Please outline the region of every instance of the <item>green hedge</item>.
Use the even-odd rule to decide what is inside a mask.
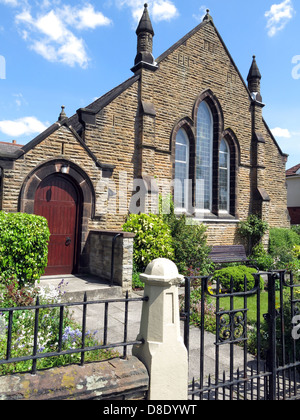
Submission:
[[[149,263],[156,258],[167,258],[173,260],[174,256],[174,250],[172,244],[172,240],[171,231],[169,227],[159,216],[151,214],[150,215],[144,214],[137,215],[135,214],[131,214],[123,226],[123,231],[136,233],[134,241],[134,251],[133,258],[136,269],[139,272],[143,272]]]
[[[7,278],[14,275],[17,278],[20,285],[38,280],[43,273],[47,265],[48,245],[50,234],[48,227],[47,221],[44,217],[22,213],[6,213],[2,211],[0,213],[0,277]]]
[[[222,287],[229,291],[230,290],[231,276],[233,279],[233,288],[234,292],[244,291],[244,280],[246,275],[247,281],[247,290],[249,291],[253,289],[255,285],[255,279],[253,275],[255,273],[257,273],[257,269],[241,265],[238,266],[232,266],[221,269],[214,272],[213,279],[215,280],[219,279],[220,283],[221,283]],[[263,289],[264,287],[264,282],[261,276],[260,278],[260,288]]]

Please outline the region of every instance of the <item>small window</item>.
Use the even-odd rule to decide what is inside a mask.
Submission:
[[[228,145],[226,141],[223,138],[220,144],[219,155],[219,211],[229,212],[229,195],[230,187],[229,189],[230,177],[230,157]]]
[[[188,185],[189,173],[189,140],[187,134],[184,129],[180,129],[177,134],[176,138],[175,161],[175,171],[174,194],[174,199],[175,209],[182,210],[187,210],[188,196],[188,188],[185,187]]]

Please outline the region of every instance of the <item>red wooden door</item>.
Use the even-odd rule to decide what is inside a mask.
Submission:
[[[35,202],[34,213],[45,217],[48,221],[49,229],[51,233],[48,250],[48,265],[44,275],[71,274],[74,270],[76,263],[77,239],[78,235],[79,205],[79,195],[75,186],[65,177],[59,175],[55,175],[49,177],[42,181],[35,194]]]

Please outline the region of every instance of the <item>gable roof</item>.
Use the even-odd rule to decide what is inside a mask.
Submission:
[[[19,156],[22,154],[21,147],[22,149],[22,145],[20,145],[13,143],[4,142],[0,142],[0,158],[3,159],[9,159],[14,157],[15,156]]]
[[[63,126],[66,126],[71,132],[76,139],[85,150],[93,161],[95,162],[96,166],[104,170],[112,171],[115,167],[114,165],[105,164],[101,163],[90,149],[84,142],[78,134],[70,124],[69,126],[68,118],[63,119],[65,120],[58,121],[49,127],[28,143],[20,147],[13,144],[0,144],[0,161],[5,160],[13,161],[19,158],[31,150],[52,134],[56,131]]]
[[[249,89],[246,83],[233,59],[226,45],[216,27],[213,21],[207,10],[207,14],[204,18],[203,21],[174,44],[156,59],[158,65],[165,59],[173,52],[182,45],[186,43],[188,39],[189,39],[205,26],[209,24],[213,27],[230,60],[241,80],[243,84],[251,102],[253,102],[253,98]],[[282,152],[282,151],[264,118],[263,119],[263,123],[271,138],[276,146],[278,150],[281,155],[287,157],[288,155]],[[261,79],[261,75],[257,66],[256,60],[253,55],[253,60],[248,76],[254,74]]]
[[[250,99],[252,99],[251,94],[246,83],[234,61],[226,45],[216,27],[213,22],[212,18],[208,19],[204,18],[202,22],[189,32],[157,58],[156,61],[158,65],[170,54],[182,45],[189,39],[205,26],[210,24],[213,27],[231,62],[239,76],[245,88],[248,93]]]

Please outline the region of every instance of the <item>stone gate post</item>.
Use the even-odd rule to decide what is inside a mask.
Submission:
[[[178,285],[182,280],[183,276],[179,275],[176,265],[168,259],[156,259],[147,266],[145,273],[140,275],[141,280],[145,283],[145,288],[144,295],[149,297],[148,301],[143,303],[141,324],[138,340],[144,339],[145,343],[141,345],[134,346],[132,354],[142,361],[148,370],[150,378],[150,386],[148,396],[148,400],[187,400],[188,394],[188,358],[187,351],[180,333],[180,323],[178,293]]]

